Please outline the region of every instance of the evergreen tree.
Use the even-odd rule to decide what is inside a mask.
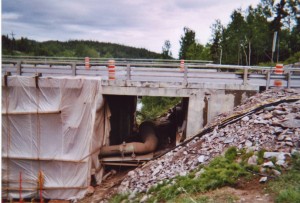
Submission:
[[[196,43],[195,38],[195,32],[189,28],[188,27],[184,27],[184,35],[181,36],[180,43],[181,47],[180,48],[179,55],[179,59],[187,59],[187,53],[190,46]]]
[[[211,41],[212,43],[210,49],[211,59],[212,59],[214,63],[221,63],[221,59],[222,45],[222,41],[223,27],[220,20],[216,20],[216,21],[211,27],[212,33],[212,37]]]
[[[167,40],[164,42],[164,46],[162,48],[162,58],[165,59],[171,59],[172,57],[172,53],[170,49],[171,49],[171,44],[169,40]]]

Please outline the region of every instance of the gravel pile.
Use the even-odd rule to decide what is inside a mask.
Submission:
[[[223,153],[229,146],[235,146],[239,149],[246,148],[249,150],[257,151],[264,149],[270,152],[276,152],[289,153],[293,150],[299,150],[300,144],[300,99],[289,103],[284,102],[277,105],[265,107],[261,110],[250,115],[245,116],[239,120],[222,128],[215,127],[213,131],[200,137],[196,137],[189,142],[185,146],[180,146],[169,152],[157,159],[149,162],[144,166],[129,172],[119,187],[119,192],[145,192],[153,185],[158,183],[163,180],[172,178],[178,175],[182,176],[186,175],[189,171],[194,169],[200,164],[207,164],[213,158]],[[291,97],[300,98],[300,92],[295,90],[270,90],[260,94],[258,94],[250,98],[242,105],[235,108],[234,113],[244,110],[270,99],[277,100]],[[221,115],[214,121],[220,121],[225,115]]]

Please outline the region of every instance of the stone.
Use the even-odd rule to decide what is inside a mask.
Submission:
[[[288,141],[289,142],[285,142],[286,145],[289,146],[293,147],[294,146],[293,143]]]
[[[272,171],[275,176],[280,176],[281,174],[281,172],[277,170],[273,169]]]
[[[234,137],[229,137],[225,139],[224,142],[225,144],[232,143],[234,141]]]
[[[246,140],[245,145],[247,147],[251,147],[252,146],[252,142],[248,140]]]
[[[276,163],[276,165],[286,167],[287,166],[284,160],[278,160]]]
[[[300,119],[295,118],[298,116],[298,115],[294,113],[290,113],[292,114],[287,115],[285,119],[286,119],[285,121],[281,123],[281,126],[288,128],[300,128]]]
[[[260,171],[259,169],[260,173],[265,173],[266,171],[266,169],[262,167],[260,167]]]
[[[133,171],[129,171],[127,175],[130,177],[134,177],[135,175],[135,171],[131,170]]]
[[[273,106],[268,106],[270,107],[265,107],[264,110],[267,111],[272,111],[276,108]]]
[[[285,155],[289,155],[290,157],[290,154],[289,153],[277,152],[265,152],[263,158],[268,159],[274,157],[276,157],[277,160],[285,160]]]
[[[186,155],[189,153],[186,151],[184,151],[183,154]]]
[[[128,181],[123,181],[121,184],[122,186],[127,187],[129,186],[130,182]]]
[[[251,147],[250,147],[246,149],[246,153],[249,153],[255,151],[255,147],[253,146]]]
[[[267,181],[267,177],[261,177],[259,181],[261,183],[265,183]]]
[[[288,112],[278,110],[274,110],[273,113],[273,115],[286,115]]]
[[[276,166],[272,163],[274,162],[268,161],[270,162],[266,162],[263,164],[263,168],[264,167],[274,168]]]
[[[291,154],[290,153],[286,153],[282,152],[276,157],[278,162],[278,160],[285,160],[286,156],[291,156]]]
[[[136,196],[136,194],[137,193],[134,192],[130,193],[130,195],[128,197],[129,200],[133,200]]]
[[[274,116],[270,113],[266,114],[263,116],[264,117],[262,118],[267,120],[273,117]]]
[[[285,135],[284,134],[280,134],[277,138],[278,141],[283,141],[285,139]]]
[[[266,120],[254,120],[254,123],[257,124],[267,124],[270,122]]]
[[[241,119],[241,120],[245,122],[247,122],[251,119],[247,116],[246,116]]]
[[[187,174],[187,172],[185,171],[183,171],[178,174],[181,176],[186,176]]]
[[[205,160],[205,156],[204,155],[200,155],[198,158],[198,162],[201,163],[203,163]]]
[[[148,199],[148,195],[145,195],[141,198],[140,203],[145,203]]]
[[[291,137],[287,137],[283,140],[287,141],[292,142],[292,138]]]
[[[280,127],[275,127],[274,131],[277,133],[282,132],[283,132],[283,129]]]
[[[248,160],[248,164],[251,165],[257,165],[257,161],[258,157],[256,155],[252,155]]]

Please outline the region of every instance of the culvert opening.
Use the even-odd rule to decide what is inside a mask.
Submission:
[[[111,113],[110,122],[111,129],[109,137],[109,143],[102,147],[99,156],[100,161],[105,165],[107,169],[116,166],[129,166],[127,167],[137,166],[146,161],[148,161],[162,153],[163,153],[174,147],[174,146],[185,138],[186,124],[188,104],[188,98],[147,97],[109,95],[105,95],[105,99]]]

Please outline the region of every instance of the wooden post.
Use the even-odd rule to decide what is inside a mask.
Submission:
[[[270,82],[270,70],[267,71],[266,80],[266,90],[270,89],[269,88]]]
[[[243,85],[247,85],[248,73],[248,68],[244,68],[243,81]]]
[[[6,72],[4,76],[4,86],[7,87],[8,85],[8,76],[11,76],[11,72]]]
[[[16,69],[16,71],[17,75],[21,75],[21,61],[18,61],[16,64],[17,71]]]
[[[290,88],[291,86],[291,72],[292,71],[288,70],[287,77],[287,88]]]
[[[127,78],[125,79],[130,80],[131,80],[131,68],[130,64],[127,64],[126,70],[127,72]]]
[[[75,62],[71,64],[72,72],[72,76],[76,76],[76,63]]]

